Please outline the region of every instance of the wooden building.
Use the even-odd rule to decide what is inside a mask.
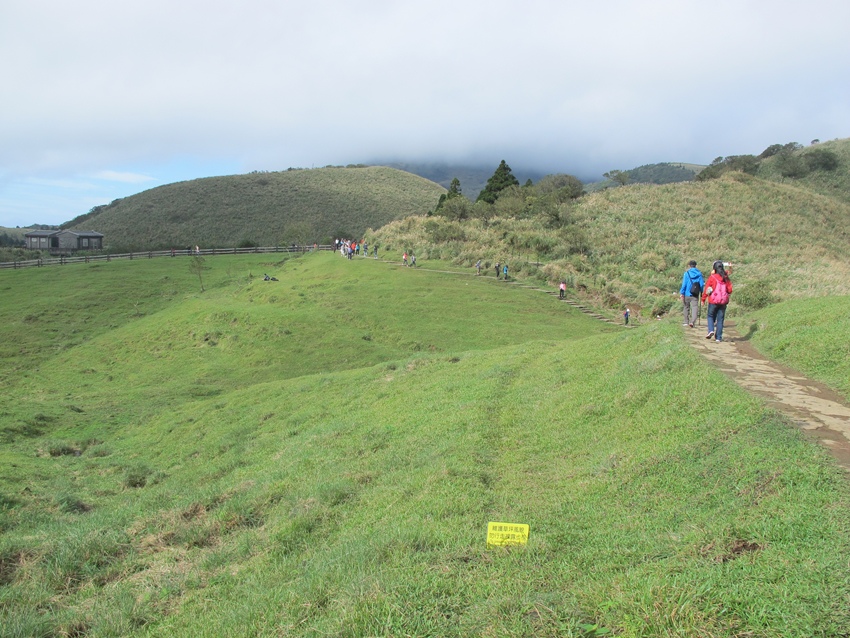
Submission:
[[[25,235],[26,245],[29,249],[46,251],[52,254],[69,254],[79,251],[98,251],[103,249],[103,234],[91,231],[49,230],[28,231]]]

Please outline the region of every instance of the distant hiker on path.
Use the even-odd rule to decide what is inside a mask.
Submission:
[[[495,267],[495,271],[497,279],[499,279],[500,275],[500,266],[501,266],[499,262],[496,262]]]
[[[689,269],[684,273],[680,290],[680,295],[683,305],[684,326],[694,327],[698,315],[700,300],[700,295],[705,285],[705,281],[701,272],[696,268],[697,262],[692,259],[689,263]]]
[[[503,268],[504,280],[507,281],[508,279],[508,264],[506,263]]]
[[[624,325],[629,325],[630,312],[630,308],[626,308],[623,314],[624,320]]]
[[[404,266],[408,266],[408,256],[406,252],[404,252],[403,255],[403,264]]]
[[[559,285],[559,299],[563,300],[565,299],[566,287],[566,281],[562,279]]]
[[[702,298],[703,304],[708,300],[707,324],[708,332],[705,339],[710,339],[714,337],[716,342],[722,342],[723,327],[726,309],[732,289],[732,283],[727,273],[723,262],[719,260],[714,262],[711,276],[706,283]]]
[[[479,259],[476,264],[475,266],[477,271],[477,276],[480,276],[481,272],[481,260]]]

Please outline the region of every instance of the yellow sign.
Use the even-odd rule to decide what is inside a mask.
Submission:
[[[502,546],[519,545],[525,545],[528,541],[530,528],[529,525],[523,524],[495,522],[489,522],[487,533],[487,548]]]

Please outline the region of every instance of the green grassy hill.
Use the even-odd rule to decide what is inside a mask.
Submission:
[[[818,144],[797,150],[792,155],[792,160],[800,160],[801,166],[786,167],[799,169],[799,176],[793,177],[783,177],[783,157],[779,155],[768,157],[760,163],[757,176],[784,183],[788,183],[810,189],[820,194],[836,198],[846,203],[850,203],[850,139],[839,139]],[[830,170],[809,170],[806,166],[806,158],[812,154],[825,152],[833,154],[837,161],[837,166]]]
[[[325,243],[336,237],[358,238],[367,228],[377,228],[395,219],[432,210],[445,188],[412,174],[384,167],[353,167],[298,170],[205,178],[166,185],[119,200],[73,220],[64,227],[97,231],[104,234],[110,249],[163,249],[193,245],[227,247],[250,241],[255,245],[277,245]]]
[[[846,558],[850,549],[850,492],[846,479],[823,450],[703,361],[686,343],[673,321],[628,331],[594,321],[546,295],[475,276],[390,267],[379,261],[321,253],[277,262],[259,255],[206,258],[205,293],[184,258],[168,258],[0,272],[0,336],[4,391],[0,400],[0,631],[5,636],[309,636],[488,635],[501,636],[842,635],[850,631]],[[531,525],[526,547],[486,549],[485,536],[489,521]],[[281,281],[262,281],[264,271]]]
[[[846,252],[850,236],[850,206],[834,197],[823,196],[796,182],[783,184],[739,173],[730,173],[717,180],[663,185],[632,185],[591,194],[562,207],[560,226],[553,228],[546,220],[534,218],[453,221],[440,217],[393,222],[375,233],[375,239],[388,249],[413,250],[421,257],[438,257],[471,267],[480,257],[488,268],[492,263],[510,261],[513,273],[554,283],[564,278],[594,305],[619,310],[627,305],[640,316],[653,317],[677,307],[682,274],[689,260],[694,258],[705,271],[716,258],[734,263],[733,278],[737,293],[731,310],[740,309],[757,290],[765,289],[769,296],[781,299],[850,293],[850,261]]]

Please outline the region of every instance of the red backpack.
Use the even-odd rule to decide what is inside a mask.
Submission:
[[[722,280],[717,281],[708,299],[710,304],[721,305],[727,304],[729,300],[729,295],[726,283]]]

